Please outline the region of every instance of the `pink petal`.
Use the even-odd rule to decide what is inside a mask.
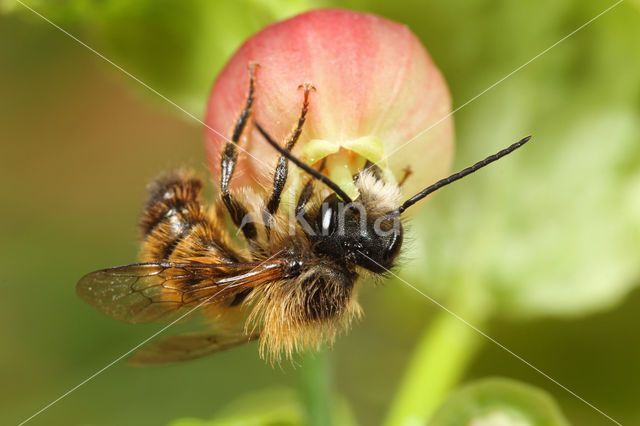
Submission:
[[[309,12],[270,26],[250,38],[233,56],[217,78],[210,95],[206,120],[207,125],[228,137],[245,102],[248,86],[248,63],[259,63],[254,117],[277,141],[283,141],[296,123],[302,100],[301,83],[311,82],[318,91],[311,94],[311,105],[308,120],[294,153],[298,153],[306,140],[319,139],[340,142],[371,136],[383,141],[386,152],[391,152],[443,118],[450,112],[450,98],[445,81],[416,36],[407,27],[374,15],[341,10],[330,9]],[[446,174],[449,169],[453,153],[453,124],[450,116],[388,158],[390,168],[397,180],[402,177],[404,168],[408,166],[414,171],[402,191],[411,195]],[[278,154],[253,130],[250,137],[240,145],[260,161],[241,152],[234,185],[251,185],[253,178],[268,186]],[[206,147],[209,163],[215,175],[219,175],[220,155],[226,140],[207,129]]]

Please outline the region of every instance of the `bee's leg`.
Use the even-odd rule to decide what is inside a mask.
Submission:
[[[313,193],[313,182],[310,178],[305,184],[299,196],[295,211],[296,216],[303,215],[305,214],[306,205]]]
[[[250,241],[255,239],[257,234],[255,225],[250,221],[242,222],[248,213],[245,207],[232,196],[229,190],[229,183],[234,172],[238,156],[237,145],[244,132],[251,117],[254,97],[256,69],[258,65],[254,63],[249,65],[250,79],[248,94],[246,101],[245,107],[240,114],[233,131],[231,141],[226,143],[221,160],[221,177],[220,184],[222,200],[230,215],[232,220],[237,227],[241,227],[243,233],[246,239]]]
[[[286,183],[288,172],[288,159],[284,156],[280,156],[275,170],[273,186],[273,190],[269,200],[266,205],[267,211],[269,215],[274,215],[279,206],[283,189]],[[289,136],[286,145],[286,150],[291,151],[302,133],[302,129],[305,122],[309,107],[309,97],[310,91],[315,89],[309,82],[299,87],[304,89],[303,103],[296,127]],[[268,215],[264,224],[268,226]]]
[[[295,212],[296,217],[305,217],[305,211],[306,205],[311,198],[313,193],[314,178],[309,178],[306,182],[298,198],[296,207]],[[326,157],[322,159],[318,171],[322,172],[326,165]]]

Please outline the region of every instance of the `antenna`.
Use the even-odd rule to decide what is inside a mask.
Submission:
[[[462,170],[429,186],[407,200],[397,209],[396,213],[401,214],[409,207],[421,200],[430,194],[445,186],[450,184],[472,173],[509,154],[522,146],[530,140],[532,136],[528,136],[500,151],[478,162],[473,165]]]

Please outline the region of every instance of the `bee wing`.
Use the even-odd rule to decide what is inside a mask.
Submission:
[[[259,339],[259,333],[255,333],[247,335],[239,331],[233,332],[212,332],[191,332],[159,339],[147,345],[133,355],[129,360],[129,364],[140,365],[147,365],[162,364],[190,360],[206,356],[216,352],[225,350]]]
[[[241,292],[267,281],[277,279],[282,276],[282,264],[277,262],[264,263],[180,264],[161,262],[152,262],[120,266],[96,271],[88,274],[81,278],[76,287],[77,294],[84,301],[112,318],[133,323],[154,321],[171,317],[185,308],[195,308],[203,305],[219,303],[230,296]]]

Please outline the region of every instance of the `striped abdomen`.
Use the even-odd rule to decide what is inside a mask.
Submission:
[[[179,263],[197,262],[206,263],[218,263],[239,262],[238,256],[228,243],[225,233],[213,218],[209,217],[205,207],[199,197],[203,185],[201,180],[193,176],[180,173],[175,173],[156,180],[150,187],[149,197],[140,222],[143,241],[142,247],[141,260],[146,262],[157,261],[169,261]]]

